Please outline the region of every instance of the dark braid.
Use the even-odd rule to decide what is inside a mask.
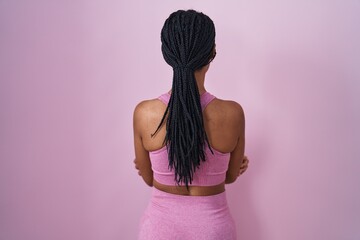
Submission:
[[[200,69],[209,63],[214,58],[215,34],[215,29],[213,21],[205,14],[192,10],[180,10],[171,14],[165,22],[161,32],[162,52],[165,60],[173,69],[173,76],[172,91],[169,103],[158,127],[152,136],[158,132],[167,117],[166,124],[166,135],[163,143],[166,144],[169,158],[169,168],[175,170],[175,180],[177,184],[185,183],[186,187],[192,183],[194,173],[200,165],[201,161],[205,161],[205,147],[208,146],[212,152],[204,127],[200,97],[194,73],[194,71]]]

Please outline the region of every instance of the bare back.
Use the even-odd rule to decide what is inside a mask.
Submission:
[[[184,186],[170,186],[161,184],[157,182],[152,178],[152,185],[160,190],[176,194],[187,195],[211,195],[219,193],[225,190],[224,183],[230,183],[236,180],[242,160],[244,156],[244,147],[245,143],[244,132],[245,122],[243,109],[239,104],[233,101],[227,101],[216,98],[210,102],[203,112],[204,127],[211,147],[220,152],[227,153],[231,152],[230,160],[225,182],[219,185],[213,186],[190,186],[188,191]],[[163,147],[166,130],[165,124],[152,139],[151,135],[157,128],[166,109],[166,105],[158,99],[154,99],[141,102],[135,109],[134,118],[134,126],[137,125],[139,133],[141,137],[141,143],[145,151],[149,152],[157,150]],[[135,141],[135,149],[136,147],[136,139]],[[148,174],[152,174],[151,170]]]

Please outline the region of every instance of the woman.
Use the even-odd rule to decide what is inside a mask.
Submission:
[[[248,161],[244,154],[245,136],[244,129],[245,122],[243,109],[237,102],[218,99],[206,91],[204,84],[205,76],[211,62],[216,55],[215,42],[215,28],[211,19],[204,14],[193,10],[180,10],[171,14],[165,22],[161,32],[162,52],[165,60],[173,69],[173,80],[171,90],[155,99],[144,101],[137,105],[134,112],[134,123],[135,165],[143,179],[149,186],[154,187],[150,203],[141,221],[139,239],[156,240],[168,239],[195,240],[205,239],[210,240],[235,240],[237,235],[233,218],[229,212],[225,192],[225,185],[233,182],[247,169]]]

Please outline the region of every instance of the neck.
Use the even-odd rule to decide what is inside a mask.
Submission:
[[[195,71],[195,77],[197,84],[199,92],[200,95],[204,93],[205,91],[206,93],[206,90],[204,85],[205,79],[205,75],[206,71],[204,71],[198,70],[200,71]]]
[[[198,70],[194,72],[195,77],[197,84],[199,92],[200,96],[201,95],[206,92],[205,86],[204,85],[205,79],[205,75],[207,71],[207,68],[203,68],[203,69]],[[169,94],[171,94],[171,90],[170,89]]]

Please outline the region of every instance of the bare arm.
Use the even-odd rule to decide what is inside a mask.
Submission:
[[[226,174],[226,178],[225,183],[228,184],[235,182],[239,175],[243,173],[247,168],[248,159],[244,156],[245,140],[245,118],[243,110],[241,106],[237,104],[235,118],[234,117],[235,122],[236,130],[238,133],[238,139],[237,144],[235,148],[231,153],[230,158],[228,170]]]
[[[143,103],[141,103],[136,106],[133,117],[133,124],[134,140],[135,154],[135,158],[134,162],[135,164],[135,168],[138,169],[138,173],[143,179],[147,185],[152,187],[153,185],[153,172],[151,168],[151,164],[149,156],[149,152],[144,148],[142,140],[142,127],[145,123],[143,122],[147,119],[144,116],[144,108]]]

